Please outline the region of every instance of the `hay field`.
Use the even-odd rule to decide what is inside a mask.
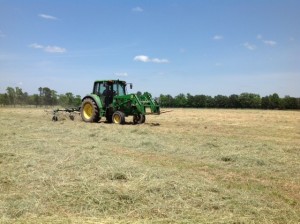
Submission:
[[[51,122],[51,115],[40,109],[0,108],[0,223],[300,223],[300,111],[286,111],[190,109],[177,109],[159,116],[148,116],[145,124],[139,125],[126,124],[122,126],[104,123],[91,124],[83,122],[76,117],[74,121],[61,119],[57,122]]]

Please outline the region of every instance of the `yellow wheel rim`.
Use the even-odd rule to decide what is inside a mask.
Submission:
[[[119,124],[121,121],[121,117],[117,114],[115,114],[113,118],[114,123],[115,123]]]
[[[86,105],[85,103],[83,110],[83,114],[86,119],[90,119],[92,117],[93,113],[93,106],[91,104],[87,103]]]

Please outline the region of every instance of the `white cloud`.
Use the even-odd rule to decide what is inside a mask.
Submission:
[[[169,60],[167,59],[151,58],[147,57],[149,56],[141,55],[136,56],[134,57],[134,61],[146,62],[161,63],[169,63]]]
[[[223,38],[223,36],[219,35],[215,35],[213,38],[213,40],[222,40]]]
[[[243,44],[243,46],[250,50],[255,50],[256,48],[257,47],[253,44],[251,44],[247,42]]]
[[[48,46],[44,48],[45,51],[51,53],[65,53],[66,51],[66,49],[61,47],[55,46]]]
[[[276,45],[278,43],[276,41],[270,40],[263,40],[264,43],[269,46],[273,46],[272,47]]]
[[[64,48],[56,46],[45,46],[35,43],[31,44],[28,46],[35,49],[41,49],[45,51],[45,52],[52,53],[65,53],[67,50]]]
[[[51,15],[43,14],[39,14],[38,16],[44,19],[51,20],[57,20],[58,18]]]
[[[29,47],[37,49],[42,49],[45,47],[36,43],[32,43],[34,44],[30,44]]]
[[[169,63],[169,60],[166,59],[162,59],[155,58],[151,59],[152,62],[157,63]]]
[[[134,57],[134,61],[149,62],[150,62],[150,58],[147,56],[143,55],[139,55]]]
[[[258,34],[257,37],[257,39],[262,41],[264,44],[272,47],[278,44],[276,43],[278,42],[271,40],[265,40],[261,34]]]
[[[120,72],[122,73],[115,73],[115,76],[122,77],[127,77],[128,75],[128,73],[124,72]]]
[[[144,10],[140,7],[138,6],[131,9],[133,10],[131,11],[136,12],[143,12]]]

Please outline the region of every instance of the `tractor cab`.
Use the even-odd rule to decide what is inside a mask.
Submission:
[[[95,81],[94,83],[93,94],[95,94],[99,96],[102,102],[105,106],[105,107],[109,107],[109,106],[113,101],[114,96],[122,96],[126,95],[126,83],[125,81],[115,80],[107,80],[103,81]]]

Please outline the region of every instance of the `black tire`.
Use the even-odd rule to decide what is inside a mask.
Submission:
[[[120,111],[117,111],[113,113],[112,118],[112,122],[116,124],[124,124],[125,122],[125,115],[124,113]]]
[[[136,124],[140,124],[145,123],[146,119],[145,115],[141,114],[137,115],[134,115],[133,118],[133,123]]]
[[[80,111],[83,121],[88,122],[98,122],[100,119],[99,114],[99,110],[95,102],[91,98],[87,98],[83,100]]]

